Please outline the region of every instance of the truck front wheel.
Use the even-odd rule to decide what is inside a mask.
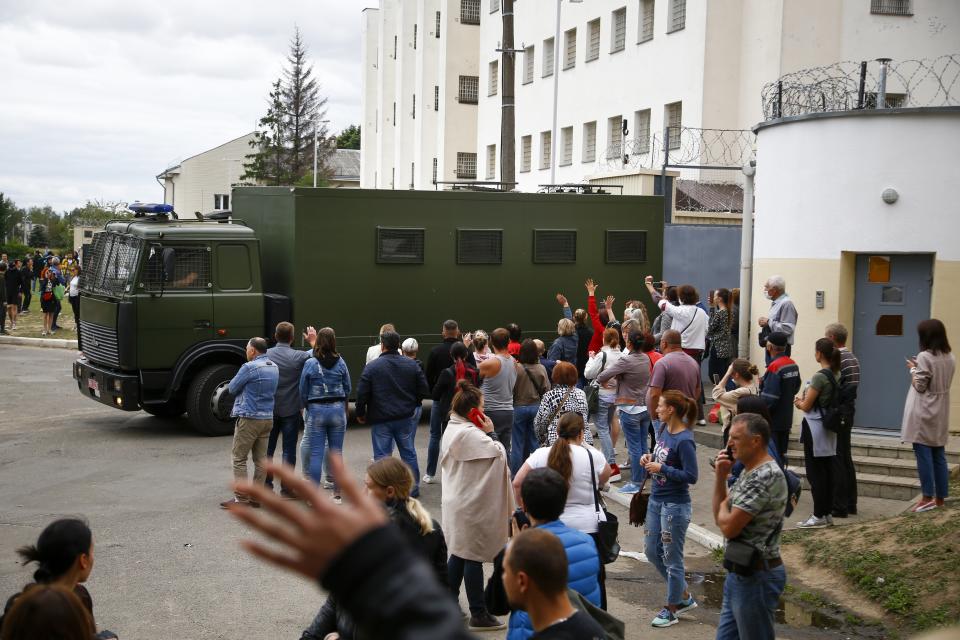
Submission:
[[[227,385],[239,369],[238,365],[218,364],[201,370],[191,382],[187,396],[187,413],[193,427],[203,435],[214,436],[231,435],[235,425],[229,415],[234,400],[227,390]]]

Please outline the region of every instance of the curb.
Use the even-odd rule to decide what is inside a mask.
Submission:
[[[699,525],[691,523],[688,527],[687,534],[687,538],[699,544],[709,550],[719,547],[724,548],[724,541],[721,536]],[[626,508],[629,509],[631,497],[620,494],[616,491],[603,491],[602,494],[605,498],[617,503]]]
[[[47,348],[57,348],[78,350],[78,340],[41,338],[34,338],[14,336],[0,336],[0,344],[6,344]]]

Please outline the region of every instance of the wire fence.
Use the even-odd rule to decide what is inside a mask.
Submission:
[[[929,59],[894,61],[887,59],[868,61],[846,61],[787,74],[764,86],[761,92],[764,120],[815,113],[884,108],[906,108],[960,106],[960,53]]]

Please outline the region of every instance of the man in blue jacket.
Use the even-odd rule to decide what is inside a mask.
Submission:
[[[431,395],[423,372],[417,361],[399,354],[400,337],[395,331],[387,331],[381,334],[381,355],[364,366],[357,388],[356,414],[358,422],[370,425],[373,450],[375,460],[392,455],[393,447],[395,442],[401,458],[413,471],[415,483],[411,496],[418,497],[420,476],[414,440],[417,425],[415,419],[416,411],[423,399]]]
[[[279,369],[267,356],[268,343],[263,337],[253,337],[246,346],[247,361],[229,383],[228,391],[235,399],[231,415],[237,418],[232,450],[233,472],[236,481],[247,481],[247,458],[252,454],[254,466],[254,484],[264,484],[266,475],[264,468],[268,440],[273,424],[275,396],[279,380]],[[258,503],[251,501],[243,494],[235,493],[235,497],[220,504],[225,509],[236,503],[259,507]]]
[[[789,344],[787,334],[780,332],[773,332],[766,338],[767,368],[760,382],[761,397],[768,406],[771,416],[771,439],[774,443],[782,461],[786,464],[786,457],[793,417],[793,399],[799,392],[801,385],[801,379],[798,365],[785,353]]]
[[[522,506],[530,521],[532,526],[551,532],[560,539],[568,558],[568,587],[576,591],[593,604],[599,607],[602,602],[598,577],[600,566],[598,553],[592,537],[578,530],[568,527],[559,520],[566,504],[568,489],[567,483],[558,472],[548,467],[532,470],[524,480],[521,489]],[[507,640],[526,640],[534,635],[534,628],[526,611],[514,610],[510,616]]]

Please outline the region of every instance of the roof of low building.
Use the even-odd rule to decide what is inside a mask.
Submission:
[[[343,181],[359,181],[360,177],[360,151],[352,149],[336,149],[329,157],[328,162],[331,169],[333,179]]]
[[[742,213],[743,207],[743,190],[741,186],[733,183],[710,183],[678,179],[676,183],[676,210],[710,212],[733,212]]]

